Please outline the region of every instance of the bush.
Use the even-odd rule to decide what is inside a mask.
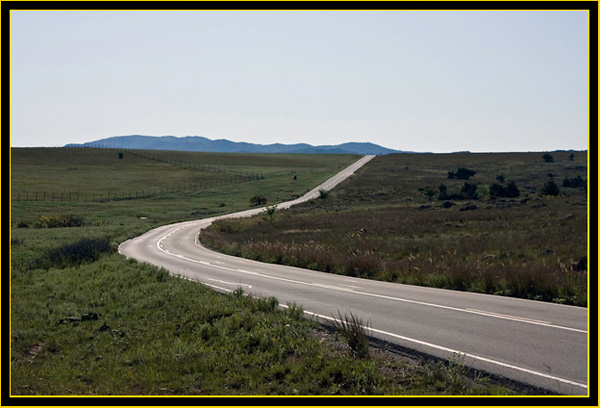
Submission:
[[[274,218],[277,207],[278,206],[274,205],[270,207],[267,207],[266,210],[266,220],[270,222],[272,222]]]
[[[438,187],[440,193],[438,196],[438,200],[445,200],[449,198],[449,196],[447,193],[447,187],[443,184]]]
[[[585,187],[587,186],[587,180],[583,179],[580,175],[575,178],[565,178],[563,181],[562,186],[570,188]]]
[[[47,216],[43,215],[37,216],[35,219],[35,228],[49,228],[72,227],[79,227],[85,225],[85,220],[83,217],[77,216],[70,214],[56,214]]]
[[[560,192],[559,188],[553,180],[549,180],[542,186],[541,193],[543,195],[558,196]]]
[[[453,171],[448,172],[448,178],[451,179],[456,179],[469,180],[470,177],[476,174],[476,172],[472,170],[465,168],[458,168],[457,172],[456,173],[452,172]]]
[[[547,153],[542,156],[542,157],[544,161],[548,163],[553,162],[553,156]]]
[[[476,193],[478,185],[473,183],[465,183],[461,189],[460,193],[464,198],[473,199],[477,199],[477,193]]]
[[[436,191],[430,188],[427,188],[424,193],[429,199],[431,201],[433,197],[436,193],[434,192]]]
[[[319,198],[321,199],[325,199],[329,196],[329,192],[323,189],[319,190]]]
[[[477,199],[481,200],[487,198],[490,194],[490,190],[488,185],[482,184],[478,184],[476,190],[476,195]]]
[[[520,192],[516,185],[514,181],[510,181],[507,185],[506,189],[508,194],[507,197],[511,198],[518,197],[520,196]]]
[[[520,192],[518,188],[515,183],[512,181],[505,187],[497,183],[492,184],[489,188],[489,193],[492,198],[503,198],[501,197],[511,198],[520,197]]]
[[[251,198],[250,201],[251,206],[258,206],[263,205],[267,203],[267,198],[262,196],[256,195]]]

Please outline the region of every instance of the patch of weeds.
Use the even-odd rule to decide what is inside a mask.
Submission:
[[[369,359],[369,340],[367,331],[370,324],[369,323],[365,324],[360,318],[351,312],[347,315],[342,316],[341,312],[338,310],[338,315],[339,319],[334,319],[334,326],[347,341],[353,356],[363,359]]]

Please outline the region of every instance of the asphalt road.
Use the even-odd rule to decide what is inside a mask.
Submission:
[[[327,320],[350,311],[369,324],[371,335],[404,347],[439,357],[455,360],[462,364],[566,395],[586,395],[588,379],[588,321],[586,308],[561,305],[504,297],[381,282],[324,273],[298,268],[263,263],[224,255],[204,248],[197,240],[198,232],[219,218],[249,216],[263,212],[264,207],[224,216],[163,226],[121,244],[118,251],[125,256],[166,268],[173,274],[202,283],[220,291],[228,292],[241,287],[246,292],[256,296],[275,296],[283,307],[290,303],[301,304],[307,315]],[[299,199],[278,205],[279,210],[318,196],[319,189],[331,189],[374,156],[366,156]]]

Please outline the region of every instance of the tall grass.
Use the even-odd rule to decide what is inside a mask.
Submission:
[[[219,221],[201,233],[201,241],[212,248],[237,256],[364,278],[458,290],[464,290],[585,306],[587,298],[587,195],[582,189],[570,189],[569,194],[557,197],[542,197],[534,186],[542,186],[548,175],[540,173],[538,159],[531,163],[526,162],[530,155],[422,155],[420,162],[412,155],[393,155],[375,158],[355,176],[330,194],[327,200],[315,200],[280,213],[273,222],[265,223],[260,218]],[[461,157],[469,167],[478,170],[474,181],[486,182],[494,180],[498,173],[521,181],[521,190],[531,190],[517,199],[490,199],[457,201],[455,207],[447,209],[440,203],[430,201],[423,187],[447,180],[444,168],[452,168],[457,156]],[[567,175],[579,172],[582,165],[574,166],[572,161],[557,162],[551,164],[553,171]],[[585,164],[580,154],[576,159]]]
[[[350,312],[342,316],[341,311],[338,311],[338,318],[334,319],[334,326],[337,330],[347,341],[353,356],[364,359],[369,358],[369,340],[367,331],[368,323],[366,324],[357,316]]]

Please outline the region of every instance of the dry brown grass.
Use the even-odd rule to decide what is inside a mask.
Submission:
[[[539,154],[441,155],[394,155],[379,157],[324,199],[318,199],[275,215],[270,223],[259,218],[219,221],[200,236],[205,244],[227,253],[267,262],[278,263],[353,276],[395,282],[497,294],[580,305],[587,305],[587,197],[584,188],[564,188],[558,197],[540,196],[539,191],[551,172],[556,178],[572,177],[585,171],[585,155],[578,153],[575,161],[561,160],[561,154],[555,153],[555,163],[544,163]],[[452,208],[443,208],[442,202],[431,200],[424,194],[425,188],[445,184],[451,192],[458,192],[465,181],[447,180],[447,171],[461,164],[478,172],[469,182],[485,184],[495,182],[496,175],[503,174],[507,181],[515,181],[522,193],[516,199],[455,200]]]

